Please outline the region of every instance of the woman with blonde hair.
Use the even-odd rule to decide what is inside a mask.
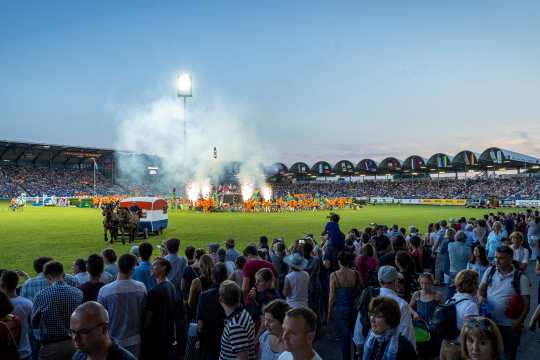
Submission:
[[[500,359],[500,354],[503,354],[503,340],[497,325],[490,319],[478,316],[467,319],[461,330],[460,338],[461,342],[461,356],[467,360],[496,360]]]

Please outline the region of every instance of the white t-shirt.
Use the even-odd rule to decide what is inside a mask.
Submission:
[[[288,352],[283,352],[278,359],[279,360],[294,360],[292,353]],[[314,356],[310,359],[313,360],[322,360],[322,359],[314,350]]]
[[[288,296],[286,300],[291,308],[303,306],[308,306],[308,298],[309,274],[305,271],[292,271],[285,276],[290,286],[291,292],[290,296]]]
[[[528,249],[521,246],[517,249],[512,246],[512,248],[514,251],[513,260],[518,261],[516,262],[528,264],[530,255]]]

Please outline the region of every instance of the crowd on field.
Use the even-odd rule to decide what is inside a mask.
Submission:
[[[540,276],[540,262],[534,263],[540,247],[540,216],[538,212],[528,211],[522,213],[492,214],[476,219],[444,220],[431,224],[423,235],[414,227],[376,225],[360,230],[341,231],[338,214],[331,214],[320,236],[308,235],[287,245],[283,239],[261,236],[258,242],[238,251],[234,239],[208,245],[207,249],[182,246],[179,239],[170,239],[156,247],[146,241],[119,256],[110,248],[74,261],[68,270],[62,263],[44,255],[33,262],[36,275],[32,277],[21,271],[0,269],[0,359],[15,359],[321,359],[314,348],[322,336],[333,332],[341,342],[334,359],[515,359],[524,327],[534,329],[540,319],[540,307],[528,318],[531,301],[531,280],[526,273],[529,266],[536,266],[536,274]],[[441,294],[437,286],[444,286],[448,290]]]

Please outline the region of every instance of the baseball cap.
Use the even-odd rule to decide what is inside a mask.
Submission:
[[[388,266],[383,266],[379,268],[378,273],[378,279],[380,283],[391,283],[397,279],[400,278],[400,274],[398,272],[395,267],[386,265]]]

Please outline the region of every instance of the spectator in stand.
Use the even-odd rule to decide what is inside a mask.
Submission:
[[[519,270],[520,270],[526,273],[528,265],[530,258],[530,254],[529,250],[523,246],[524,242],[523,235],[519,232],[515,232],[511,233],[510,238],[511,243],[512,243],[511,247],[514,253],[513,258],[516,264],[519,264]]]
[[[416,358],[416,352],[414,347],[407,338],[400,333],[398,329],[400,322],[401,314],[399,304],[391,298],[385,297],[377,297],[372,300],[369,305],[369,312],[371,329],[363,347],[364,359],[378,359],[407,360]]]
[[[244,255],[247,259],[247,261],[243,268],[243,276],[242,289],[245,300],[249,293],[255,284],[255,273],[262,268],[270,268],[277,279],[278,274],[273,264],[269,261],[263,260],[258,256],[257,247],[254,245],[248,245],[244,251]]]
[[[191,287],[192,281],[196,278],[200,276],[200,259],[206,252],[204,249],[200,248],[195,250],[193,263],[187,266],[184,271],[183,275],[182,284],[182,292],[184,296],[184,300],[187,301],[189,296],[189,291]]]
[[[282,294],[284,285],[285,277],[289,271],[289,266],[283,261],[286,255],[286,248],[284,242],[280,240],[275,242],[273,246],[273,251],[271,255],[271,260],[278,274],[277,279],[277,288],[280,294]]]
[[[330,213],[329,217],[329,221],[326,225],[324,230],[328,235],[328,241],[325,253],[325,259],[327,268],[333,271],[338,270],[337,254],[344,248],[344,244],[345,236],[341,231],[339,227],[339,222],[340,218],[338,214]]]
[[[488,235],[486,248],[489,261],[492,263],[495,258],[496,250],[498,247],[502,245],[503,235],[502,229],[502,225],[499,221],[495,221],[492,227],[492,231]]]
[[[478,300],[480,304],[486,303],[490,312],[490,316],[498,326],[503,337],[504,345],[504,351],[507,357],[512,360],[516,358],[517,350],[520,342],[521,332],[521,328],[528,313],[530,301],[529,281],[524,273],[514,268],[513,261],[513,250],[509,247],[504,245],[496,248],[496,265],[492,265],[485,273],[478,292]],[[514,295],[519,296],[522,300],[516,299]]]
[[[481,220],[478,220],[473,230],[473,233],[475,242],[480,244],[484,246],[485,247],[487,243],[487,237],[489,232],[486,221],[483,219],[479,219]]]
[[[246,258],[245,257],[241,255],[236,259],[235,264],[236,270],[229,276],[229,280],[231,280],[235,282],[239,286],[243,289],[243,268],[246,262]]]
[[[316,312],[319,310],[322,294],[322,290],[320,281],[321,263],[321,258],[314,255],[314,243],[312,237],[306,237],[300,249],[307,263],[305,270],[309,275],[308,294],[308,307]],[[318,330],[320,327],[320,317],[318,317],[318,324],[317,322]]]
[[[360,251],[360,255],[356,257],[355,262],[355,268],[358,273],[360,277],[361,288],[363,289],[369,286],[378,286],[377,271],[379,263],[375,255],[375,251],[373,245],[369,244],[364,244]]]
[[[489,318],[477,316],[479,317],[473,317],[467,320],[461,330],[460,338],[461,340],[461,358],[475,360],[499,360],[504,351],[503,344],[503,340],[500,332],[496,324]]]
[[[105,272],[109,273],[112,277],[113,280],[116,280],[118,273],[118,267],[116,263],[117,259],[117,256],[115,252],[112,248],[109,248],[102,251],[102,255],[104,262],[104,272]]]
[[[87,270],[86,263],[84,259],[80,258],[75,260],[72,267],[73,273],[79,284],[83,284],[88,281],[89,277]]]
[[[489,261],[484,246],[480,245],[476,245],[473,249],[470,259],[467,265],[467,269],[474,270],[479,274],[479,278],[482,279],[485,272],[489,265]]]
[[[246,309],[250,314],[252,319],[257,326],[261,319],[262,309],[266,304],[275,299],[280,298],[280,295],[274,287],[275,279],[271,270],[267,268],[261,268],[256,274],[256,280],[255,287],[251,289],[251,290],[246,301]]]
[[[430,324],[434,313],[438,305],[442,304],[444,302],[443,295],[433,289],[434,279],[433,274],[425,272],[419,275],[419,280],[420,290],[416,291],[412,296],[409,304],[412,310],[414,320],[426,322],[426,324]],[[433,358],[438,355],[439,351],[434,338],[427,343],[419,343],[417,344],[419,356],[422,358]]]
[[[285,257],[284,262],[290,267],[291,271],[285,278],[283,293],[287,300],[287,302],[291,308],[303,306],[308,307],[309,274],[304,270],[307,265],[307,261],[300,253],[295,253]]]
[[[528,222],[527,235],[527,239],[529,243],[532,252],[531,256],[532,260],[537,258],[538,243],[540,240],[540,216],[536,215],[537,216],[532,216]]]
[[[104,265],[103,258],[96,254],[88,256],[87,263],[87,269],[89,276],[89,280],[81,285],[80,288],[83,293],[83,302],[92,301],[97,301],[97,296],[101,287],[105,286],[101,279],[104,269]]]
[[[109,318],[107,310],[101,304],[94,302],[86,302],[75,309],[70,320],[70,332],[77,351],[73,356],[72,360],[101,359],[136,360],[135,356],[117,344],[109,335]]]
[[[450,275],[449,284],[447,298],[451,298],[455,292],[454,280],[456,275],[461,271],[466,269],[469,260],[471,256],[471,249],[466,243],[467,237],[464,231],[459,230],[456,234],[454,242],[449,243],[448,247],[449,259],[449,277]]]
[[[72,286],[67,285],[64,281],[64,269],[61,263],[54,261],[48,261],[43,268],[43,274],[48,281],[49,287],[42,290],[37,293],[34,299],[31,320],[32,328],[38,329],[41,346],[39,350],[39,359],[71,359],[75,351],[70,335],[70,318],[73,311],[82,303],[83,297],[82,291]]]
[[[224,327],[225,313],[219,302],[219,287],[227,278],[227,269],[223,263],[216,263],[212,272],[214,280],[211,288],[202,292],[199,298],[197,312],[197,318],[199,346],[202,352],[202,360],[218,360],[220,352],[220,342]]]
[[[131,352],[134,356],[139,357],[141,341],[140,332],[142,328],[142,319],[147,293],[144,284],[131,278],[137,261],[134,255],[130,254],[125,254],[120,257],[118,263],[119,271],[117,280],[104,286],[99,290],[98,297],[98,302],[101,303],[110,315],[109,333],[116,343]]]
[[[199,263],[200,271],[200,275],[192,281],[191,286],[189,292],[188,303],[188,320],[195,319],[196,316],[197,304],[200,293],[209,289],[213,282],[213,277],[212,272],[214,267],[214,263],[211,256],[207,254],[202,255]]]
[[[454,283],[457,291],[453,296],[451,301],[455,302],[456,314],[456,324],[458,329],[462,328],[464,323],[468,318],[479,315],[479,308],[476,302],[475,295],[478,288],[478,273],[473,270],[463,270],[456,275]],[[460,350],[460,341],[459,337],[455,339],[444,339],[440,351],[440,360],[450,360],[459,358]]]
[[[147,292],[151,290],[157,284],[156,279],[152,276],[153,272],[153,266],[150,261],[151,256],[153,251],[153,247],[149,242],[144,242],[139,245],[139,253],[141,261],[137,265],[133,274],[133,280],[140,281],[146,286]]]
[[[330,274],[330,285],[329,304],[328,321],[333,316],[336,322],[336,328],[340,339],[342,356],[343,360],[350,360],[352,355],[351,352],[351,337],[352,329],[350,320],[353,316],[353,309],[354,301],[360,289],[360,279],[359,275],[356,271],[351,269],[353,259],[353,255],[347,251],[341,251],[338,255],[339,270]]]
[[[288,311],[283,322],[283,334],[282,336],[286,351],[279,356],[278,360],[292,360],[296,359],[319,360],[323,359],[313,350],[313,342],[315,338],[316,330],[317,316],[313,311],[306,307],[299,307]]]
[[[211,258],[214,264],[220,262],[219,255],[218,257],[217,251],[220,249],[219,244],[215,243],[212,243],[208,245],[208,254]]]
[[[18,316],[14,314],[14,307],[9,296],[2,291],[0,291],[0,358],[8,360],[19,360],[19,351],[22,335],[22,327],[21,320]]]
[[[402,251],[408,251],[407,246],[406,239],[400,235],[392,239],[390,251],[388,251],[383,255],[379,257],[379,262],[380,266],[395,266],[395,257],[397,252]]]
[[[256,354],[255,325],[249,314],[241,305],[242,292],[236,283],[226,279],[220,286],[219,291],[219,300],[226,316],[224,330],[221,339],[220,360],[256,360]]]
[[[285,346],[283,338],[283,323],[286,314],[290,309],[289,305],[284,300],[276,299],[267,304],[263,309],[264,321],[264,330],[259,338],[259,360],[277,360],[281,354],[285,351]]]
[[[395,259],[395,266],[398,270],[401,276],[398,282],[398,293],[406,302],[410,301],[412,293],[418,289],[418,285],[416,279],[416,270],[414,261],[412,255],[405,251],[400,251],[396,252]]]
[[[5,271],[1,273],[0,282],[0,290],[4,291],[9,298],[14,308],[12,312],[19,320],[21,324],[20,340],[18,346],[18,355],[20,360],[27,360],[31,359],[32,351],[29,338],[30,323],[32,312],[32,302],[25,298],[16,294],[16,289],[19,281],[19,277],[16,272],[10,271]]]
[[[185,256],[187,260],[188,264],[188,266],[190,266],[194,263],[195,259],[194,258],[196,249],[194,246],[188,245],[190,246],[186,246],[185,251]],[[159,255],[162,257],[166,256],[166,254],[164,255]]]
[[[38,292],[48,287],[49,287],[49,282],[43,272],[44,265],[48,262],[52,261],[53,259],[49,257],[39,257],[34,260],[33,265],[34,269],[37,274],[35,277],[27,279],[24,283],[21,290],[21,296],[33,301]],[[66,274],[63,277],[66,284],[74,287],[78,287],[79,283],[76,278],[70,275]]]
[[[166,241],[166,246],[168,254],[164,257],[169,262],[171,266],[171,270],[168,275],[168,279],[175,285],[175,290],[177,291],[177,295],[181,294],[182,288],[182,280],[185,268],[187,267],[187,259],[182,256],[178,256],[178,252],[180,247],[180,240],[175,238]]]
[[[470,223],[467,223],[464,228],[464,232],[466,236],[466,242],[467,246],[472,249],[476,243],[474,237],[474,225]]]
[[[235,249],[235,240],[234,238],[230,238],[225,242],[226,252],[226,260],[229,261],[235,262],[237,258],[241,255],[240,252]]]
[[[270,261],[270,251],[268,243],[268,239],[267,236],[263,236],[265,235],[259,237],[259,243],[258,250],[260,251],[262,250],[264,255],[266,256],[258,255],[263,259],[269,261]]]
[[[396,290],[397,286],[397,282],[400,277],[400,275],[394,267],[390,266],[381,266],[378,271],[378,277],[380,285],[379,296],[392,298],[398,303],[401,314],[398,331],[402,335],[406,337],[415,349],[416,341],[415,332],[413,327],[411,310],[407,302],[397,295]],[[357,353],[361,353],[366,339],[364,333],[364,321],[368,319],[362,318],[365,316],[369,317],[369,314],[363,314],[360,310],[357,315],[353,336],[353,340],[356,346]]]
[[[384,233],[384,229],[382,225],[378,225],[375,229],[376,234],[371,240],[371,241],[375,248],[377,254],[379,258],[387,253],[391,251],[391,244],[390,240]]]
[[[175,329],[176,293],[174,285],[168,280],[167,275],[171,271],[171,266],[169,262],[163,258],[157,256],[152,265],[152,274],[156,283],[148,292],[147,299],[145,305],[142,334],[142,359],[167,359],[171,354],[172,348],[175,341]]]
[[[422,247],[422,241],[420,237],[416,235],[410,237],[409,242],[411,250],[411,254],[415,263],[415,267],[417,272],[419,273],[424,271],[424,268],[423,263],[424,257]]]
[[[455,241],[455,230],[451,228],[447,228],[445,232],[444,238],[440,244],[438,256],[441,258],[439,262],[440,266],[440,270],[442,271],[444,278],[444,283],[448,285],[450,282],[449,278],[450,272],[450,264],[449,253],[448,248],[450,243]]]

